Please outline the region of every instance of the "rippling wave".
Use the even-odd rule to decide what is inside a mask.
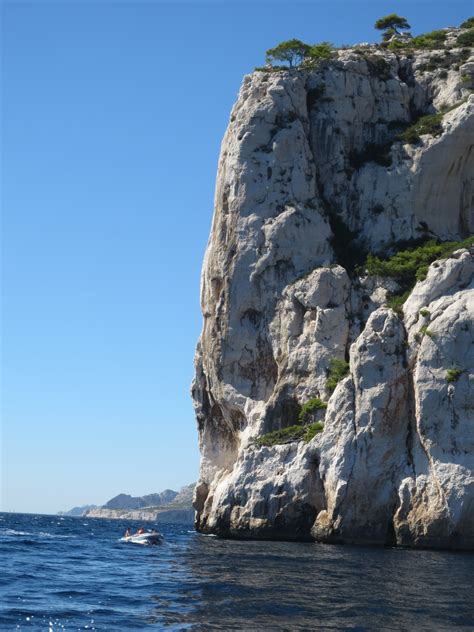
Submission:
[[[141,526],[127,521],[98,520],[18,514],[0,514],[0,553],[2,562],[0,620],[0,630],[137,630],[146,628],[160,630],[350,630],[354,632],[388,630],[474,630],[472,599],[472,554],[335,546],[304,543],[229,541],[198,535],[185,526],[159,525],[166,541],[160,546],[146,547],[118,541],[127,527]]]

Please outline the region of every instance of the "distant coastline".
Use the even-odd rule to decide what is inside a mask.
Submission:
[[[192,524],[194,520],[194,510],[192,503],[195,482],[182,488],[179,492],[168,490],[158,493],[140,497],[135,497],[125,494],[120,494],[110,500],[102,506],[90,505],[75,507],[68,511],[57,512],[60,516],[114,519],[166,523],[171,522],[175,523]]]

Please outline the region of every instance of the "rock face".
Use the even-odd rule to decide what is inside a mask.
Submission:
[[[91,509],[86,511],[81,516],[89,518],[114,519],[140,521],[156,521],[156,512],[145,509],[141,510],[137,509],[134,510],[130,509],[107,509],[98,507],[100,508]]]
[[[368,252],[382,255],[395,252],[401,243],[425,237],[459,241],[474,233],[474,98],[469,87],[474,69],[472,51],[452,49],[452,64],[440,71],[432,61],[440,51],[425,51],[406,56],[368,47],[342,51],[313,70],[258,72],[245,77],[222,144],[216,188],[214,220],[203,267],[201,296],[204,326],[196,351],[196,373],[192,389],[198,424],[201,459],[200,479],[195,492],[198,530],[233,537],[258,537],[421,546],[472,548],[474,541],[474,412],[473,255],[467,248],[431,265],[426,279],[417,283],[404,305],[402,317],[387,307],[387,293],[394,290],[394,280],[364,276],[355,267]],[[323,432],[308,442],[296,441],[270,447],[258,447],[255,437],[295,424],[300,407],[315,396],[327,402]],[[397,138],[401,131],[418,117],[446,107],[440,135],[422,134],[417,144],[406,144]],[[349,360],[349,373],[331,393],[327,387],[327,370],[333,359]],[[449,368],[462,371],[452,382],[446,379]]]

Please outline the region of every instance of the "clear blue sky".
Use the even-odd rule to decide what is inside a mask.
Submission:
[[[83,503],[102,503],[119,492],[139,495],[186,484],[197,479],[199,458],[194,417],[189,395],[195,343],[200,331],[199,274],[212,216],[214,182],[220,142],[243,75],[264,61],[264,50],[294,36],[309,42],[328,40],[338,44],[379,39],[372,26],[376,18],[394,11],[409,18],[415,33],[458,23],[473,13],[472,1],[430,2],[341,1],[283,2],[110,2],[25,2],[14,0],[2,2],[2,209],[3,213],[2,284],[3,345],[2,354],[2,509],[8,511],[53,512]]]

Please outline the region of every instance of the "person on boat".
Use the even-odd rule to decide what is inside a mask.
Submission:
[[[145,532],[145,531],[143,527],[140,527],[137,532],[138,535],[146,533]]]
[[[131,537],[131,533],[130,528],[127,528],[124,536],[126,538]]]

